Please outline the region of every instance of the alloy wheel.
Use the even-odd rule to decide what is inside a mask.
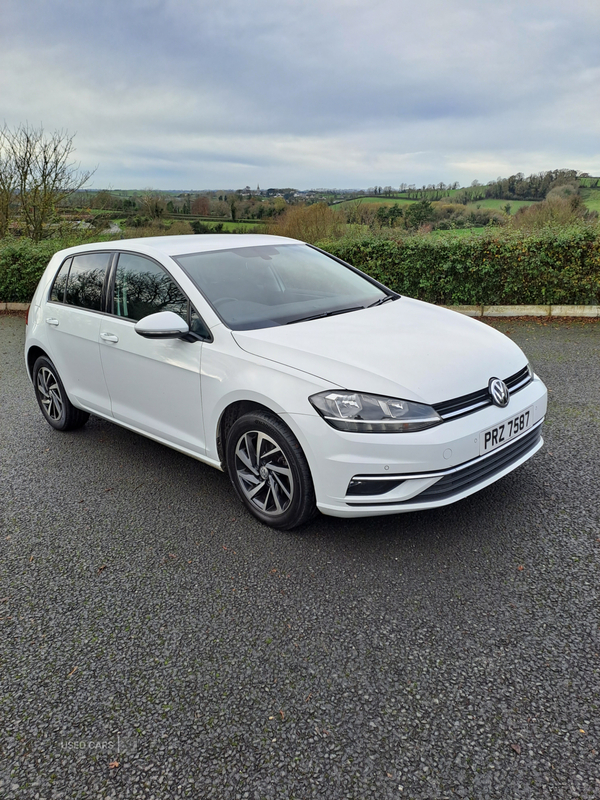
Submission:
[[[275,516],[285,513],[292,502],[294,493],[294,481],[290,465],[281,448],[275,440],[262,431],[247,431],[238,440],[235,450],[235,469],[239,486],[249,502],[265,514]]]
[[[39,368],[37,376],[37,385],[40,401],[46,414],[50,420],[57,422],[62,418],[64,406],[60,389],[57,379],[51,370],[46,367]]]

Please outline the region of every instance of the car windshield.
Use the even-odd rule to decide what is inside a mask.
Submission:
[[[358,310],[379,303],[391,296],[361,275],[321,252],[303,244],[282,244],[231,249],[214,252],[196,253],[173,257],[212,305],[226,325],[235,331],[278,326]]]

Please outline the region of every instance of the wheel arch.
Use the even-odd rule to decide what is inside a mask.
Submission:
[[[37,359],[41,356],[45,357],[51,360],[47,352],[37,345],[33,345],[28,349],[26,357],[26,363],[29,376],[30,380],[34,379],[33,378],[33,367]]]
[[[231,403],[224,409],[218,421],[216,441],[218,457],[219,457],[223,471],[227,472],[226,444],[228,432],[237,419],[247,413],[255,411],[262,411],[276,417],[289,427],[277,412],[265,405],[253,400],[239,400]]]

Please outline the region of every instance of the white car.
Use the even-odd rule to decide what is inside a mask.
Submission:
[[[298,240],[262,235],[188,235],[87,244],[55,253],[40,281],[29,310],[25,354],[28,371],[44,418],[58,431],[80,428],[93,413],[227,472],[241,501],[262,523],[286,530],[306,522],[316,510],[338,517],[371,516],[428,509],[453,503],[496,481],[529,459],[542,445],[541,429],[547,406],[547,391],[518,346],[500,332],[460,314],[397,294],[340,260]]]

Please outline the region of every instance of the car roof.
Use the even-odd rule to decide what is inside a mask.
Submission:
[[[176,256],[191,253],[218,251],[247,247],[283,244],[305,244],[297,240],[286,237],[260,234],[191,234],[187,235],[146,237],[93,243],[76,246],[60,251],[63,256],[89,251],[111,251],[115,250],[126,251],[134,251],[148,255],[177,257]]]

